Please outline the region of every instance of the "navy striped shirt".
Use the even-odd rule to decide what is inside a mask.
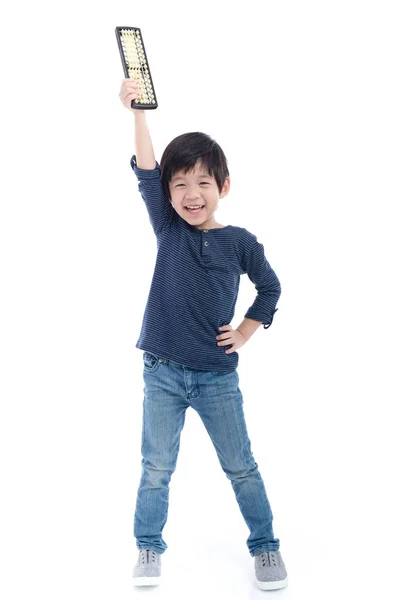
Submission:
[[[191,225],[181,218],[172,206],[163,188],[160,165],[157,161],[154,169],[140,169],[136,163],[136,155],[132,155],[130,164],[138,180],[138,188],[147,208],[150,222],[157,239],[157,251],[156,262],[139,338],[136,347],[160,357],[170,359],[191,368],[226,373],[235,370],[238,364],[238,352],[225,353],[231,345],[217,346],[216,336],[222,333],[218,328],[231,323],[239,290],[240,276],[245,273],[255,285],[258,294],[244,317],[262,322],[265,329],[271,325],[281,291],[280,282],[266,259],[263,246],[252,233],[241,227],[229,225],[221,228],[199,229]]]

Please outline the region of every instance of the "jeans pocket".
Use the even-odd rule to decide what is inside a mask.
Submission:
[[[147,351],[143,351],[143,356],[144,370],[148,372],[154,372],[158,367],[160,363],[159,362],[159,358],[155,355]]]

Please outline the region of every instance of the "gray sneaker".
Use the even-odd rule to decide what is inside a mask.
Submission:
[[[139,550],[139,556],[136,564],[133,570],[133,586],[146,586],[159,585],[161,578],[161,555],[151,550],[145,549]]]
[[[279,550],[275,551],[263,552],[255,556],[255,571],[258,587],[263,590],[273,590],[282,588],[286,586],[288,582],[287,573],[284,563]]]

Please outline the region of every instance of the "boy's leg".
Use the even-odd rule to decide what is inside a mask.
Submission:
[[[170,479],[176,465],[180,442],[180,435],[184,425],[185,411],[189,405],[181,391],[179,370],[152,354],[143,352],[144,368],[143,372],[144,386],[142,435],[141,451],[142,455],[142,472],[137,497],[134,521],[134,535],[138,549],[149,549],[161,554],[168,548],[162,537],[162,531],[167,521]]]
[[[250,531],[250,535],[246,542],[251,555],[255,556],[262,552],[278,550],[280,545],[280,540],[274,537],[272,521],[273,516],[263,481],[252,453],[245,420],[242,395],[238,385],[239,381],[237,370],[228,374],[216,374],[212,372],[206,372],[201,377],[201,392],[192,405],[201,417],[215,448],[222,468],[231,482],[241,512]]]

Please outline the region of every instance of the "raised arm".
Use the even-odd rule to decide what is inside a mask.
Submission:
[[[140,111],[134,110],[135,128],[135,146],[136,150],[137,166],[142,169],[154,169],[156,165],[156,161],[152,144],[151,138],[146,120],[145,111]]]
[[[160,166],[155,157],[150,134],[146,121],[145,110],[131,109],[131,101],[140,95],[140,88],[138,83],[131,78],[123,79],[120,92],[120,98],[124,106],[134,114],[136,154],[131,157],[130,164],[138,180],[138,189],[145,203],[154,232],[157,236],[173,219],[177,217],[175,210],[172,206],[162,183]]]
[[[146,119],[145,110],[133,109],[131,107],[132,100],[140,97],[140,84],[132,78],[127,78],[122,81],[120,93],[120,98],[124,106],[134,114],[135,130],[135,143],[137,166],[142,169],[153,170],[156,166],[156,161],[151,138]]]

